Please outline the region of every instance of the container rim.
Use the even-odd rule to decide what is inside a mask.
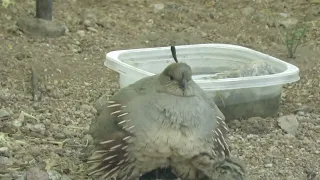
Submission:
[[[177,50],[182,49],[189,49],[195,47],[199,48],[203,47],[220,48],[232,50],[236,50],[245,51],[249,53],[255,54],[259,56],[264,56],[277,63],[283,64],[288,68],[283,72],[279,73],[270,75],[266,75],[246,77],[229,78],[221,79],[208,79],[194,80],[201,88],[209,90],[234,89],[246,88],[253,87],[261,87],[279,85],[290,83],[300,80],[299,73],[299,68],[291,64],[269,55],[257,51],[249,48],[237,45],[230,44],[214,43],[215,44],[209,43],[211,44],[201,44],[183,45],[179,45],[175,46]],[[127,74],[123,72],[118,68],[116,68],[108,62],[108,60],[117,64],[121,66],[127,70],[133,73],[139,73],[140,76],[150,76],[155,74],[138,68],[134,66],[130,65],[119,60],[119,56],[124,53],[128,52],[132,53],[139,52],[148,52],[158,50],[170,50],[170,47],[165,47],[141,48],[134,49],[124,50],[119,50],[113,51],[106,53],[106,60],[104,63],[104,65],[124,75]]]

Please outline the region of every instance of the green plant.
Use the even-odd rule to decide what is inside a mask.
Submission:
[[[302,26],[304,27],[298,28],[296,25],[294,28],[290,29],[287,30],[286,35],[285,42],[288,52],[288,57],[290,58],[294,58],[297,48],[301,43],[301,41],[305,34],[307,29],[305,25]]]

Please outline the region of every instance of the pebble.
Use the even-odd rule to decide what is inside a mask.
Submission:
[[[0,167],[8,166],[13,165],[13,161],[7,157],[3,156],[0,156]]]
[[[47,172],[49,176],[49,180],[60,180],[61,178],[61,174],[58,172],[54,170],[48,170]]]
[[[271,163],[267,163],[269,164],[265,164],[264,167],[267,168],[272,168],[273,166],[273,164]]]
[[[283,20],[281,20],[279,21],[279,25],[282,26],[287,29],[294,27],[298,23],[298,19],[296,18],[287,18]]]
[[[70,50],[75,53],[80,53],[81,51],[81,49],[78,45],[74,44],[69,44],[67,45]],[[64,97],[63,96],[63,92],[61,90],[57,89],[56,88],[53,92],[53,95],[58,98]]]
[[[39,169],[40,168],[32,167],[34,168],[30,168],[26,173],[25,180],[49,180],[49,177],[47,173]]]
[[[298,110],[297,115],[302,116],[304,116],[305,115],[303,111],[299,111]]]
[[[92,21],[86,20],[84,20],[83,23],[85,26],[85,27],[89,27],[93,25],[91,22]]]
[[[17,128],[22,126],[23,122],[23,119],[22,121],[19,117],[18,119],[16,119],[12,121],[12,125]]]
[[[2,118],[6,118],[11,116],[13,114],[12,111],[5,109],[0,109],[0,120]]]
[[[53,89],[52,96],[53,97],[57,99],[59,99],[63,97],[64,95],[64,94],[61,90],[57,89],[55,89],[54,91]],[[74,49],[71,48],[73,52],[76,52],[78,50]],[[70,44],[69,47],[70,49]]]
[[[85,35],[85,31],[83,30],[79,30],[76,32],[80,37],[84,37]]]
[[[89,86],[91,86],[91,83],[85,82],[84,81],[84,85],[88,87]]]
[[[3,153],[8,152],[9,148],[7,147],[0,147],[0,153]]]
[[[25,174],[22,175],[15,180],[26,180]]]
[[[230,126],[232,129],[236,129],[241,127],[241,122],[238,120],[236,119],[230,122]]]
[[[40,132],[38,133],[43,132],[47,129],[46,128],[45,125],[41,123],[37,124],[30,126],[30,130],[36,132]]]
[[[55,134],[54,132],[53,137],[57,139],[62,139],[66,138],[65,134],[58,132],[56,133]]]
[[[306,137],[304,137],[302,141],[302,143],[306,145],[311,143],[311,141]]]
[[[86,28],[88,29],[86,30],[96,33],[98,32],[98,30],[90,26]]]
[[[81,104],[80,110],[87,112],[91,112],[94,107],[89,105],[83,104],[82,106]]]
[[[279,13],[280,16],[286,18],[288,18],[290,16],[286,13]]]
[[[164,7],[164,4],[160,3],[155,4],[151,5],[152,6],[153,6],[155,12],[158,12],[164,9],[165,5]]]
[[[30,153],[34,156],[36,156],[40,155],[41,151],[41,148],[37,146],[34,146],[30,148]]]
[[[298,121],[295,115],[288,115],[286,116],[282,116],[278,118],[278,123],[282,130],[283,130],[288,133],[293,135],[294,137],[296,133],[299,125]]]
[[[68,176],[64,174],[65,175],[62,175],[60,180],[71,180]]]

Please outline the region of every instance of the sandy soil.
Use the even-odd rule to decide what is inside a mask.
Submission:
[[[18,19],[35,16],[35,0],[14,0],[14,3],[6,8],[0,6],[0,108],[2,114],[0,118],[0,179],[17,179],[28,170],[29,174],[27,179],[32,180],[30,173],[39,173],[45,180],[47,171],[51,179],[93,179],[85,174],[87,166],[84,162],[84,149],[90,140],[88,133],[88,125],[94,117],[95,111],[92,106],[95,100],[105,93],[113,93],[118,90],[118,74],[103,66],[105,53],[113,50],[185,44],[208,43],[229,43],[245,46],[271,55],[300,67],[301,81],[284,86],[279,116],[293,114],[300,124],[295,136],[286,134],[278,125],[276,117],[265,118],[253,118],[235,121],[229,125],[232,130],[230,137],[234,154],[238,156],[246,162],[250,180],[319,180],[320,162],[320,75],[320,50],[320,1],[297,1],[293,0],[279,1],[271,0],[241,1],[203,0],[195,1],[179,0],[174,2],[167,0],[160,1],[142,0],[98,0],[94,1],[74,0],[66,1],[54,0],[54,20],[63,24],[68,28],[68,34],[58,38],[33,38],[26,33],[21,32],[16,25]],[[301,44],[297,49],[296,58],[287,58],[288,52],[284,43],[286,29],[292,25],[304,23],[307,28],[307,32]],[[37,78],[38,100],[34,101],[32,94],[32,71]]]

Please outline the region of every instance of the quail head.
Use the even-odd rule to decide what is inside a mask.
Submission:
[[[91,164],[89,175],[94,175],[105,179],[130,180],[136,180],[144,174],[152,170],[163,167],[171,167],[175,175],[184,180],[196,180],[205,177],[214,180],[229,177],[241,180],[245,179],[245,171],[242,165],[231,158],[226,136],[227,130],[223,115],[216,105],[192,79],[192,69],[185,63],[178,62],[168,65],[161,74],[144,78],[122,89],[111,97],[95,121],[90,125],[90,131],[95,143],[95,150],[87,162]]]

